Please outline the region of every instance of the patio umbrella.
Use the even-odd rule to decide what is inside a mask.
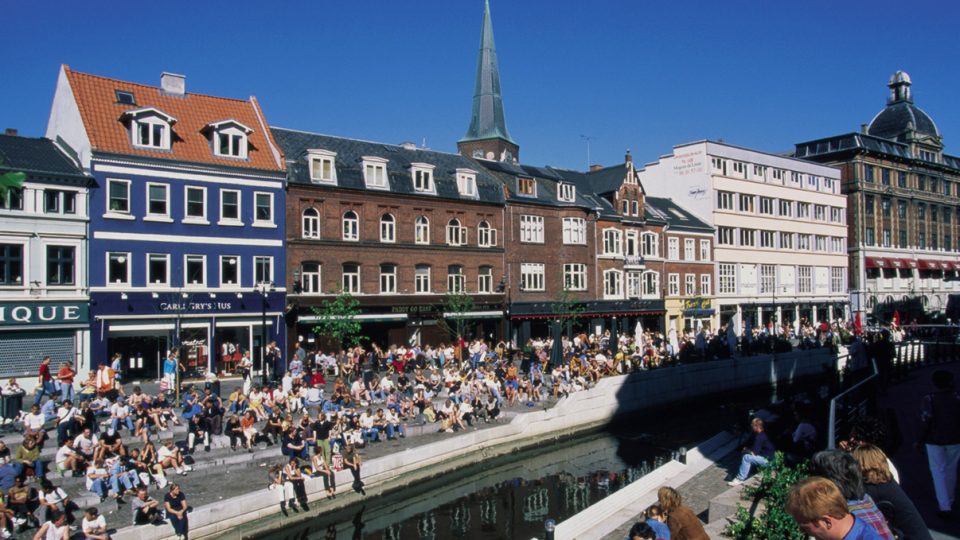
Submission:
[[[550,352],[548,368],[558,366],[563,363],[562,327],[559,320],[555,320],[552,324],[553,345]]]
[[[637,345],[643,345],[643,334],[644,330],[641,322],[639,318],[635,327],[635,341]]]

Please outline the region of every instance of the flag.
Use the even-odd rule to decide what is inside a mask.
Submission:
[[[863,332],[861,312],[857,312],[856,314],[854,326],[854,335],[861,335]]]
[[[895,310],[893,314],[892,324],[897,327],[899,327],[901,323],[901,318],[898,310]]]

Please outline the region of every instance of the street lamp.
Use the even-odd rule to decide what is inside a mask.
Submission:
[[[268,371],[266,354],[267,342],[267,326],[266,321],[267,299],[267,294],[276,290],[272,281],[260,281],[257,285],[253,292],[261,294],[262,317],[261,324],[261,352],[260,356],[261,364],[261,385],[266,386],[268,379]]]

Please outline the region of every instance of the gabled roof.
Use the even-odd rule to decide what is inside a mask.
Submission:
[[[710,225],[683,207],[677,204],[671,199],[667,198],[646,196],[645,201],[645,208],[647,220],[654,220],[663,222],[669,226],[670,230],[677,231],[685,231],[707,233],[712,233],[715,229]]]
[[[211,96],[187,92],[183,95],[164,94],[158,86],[151,86],[72,71],[68,66],[62,66],[78,106],[82,121],[94,152],[138,156],[156,159],[218,165],[236,168],[283,171],[284,165],[257,101],[254,97],[244,100]],[[178,119],[172,130],[171,151],[156,151],[133,147],[127,125],[121,118],[125,113],[152,108]],[[225,119],[232,119],[254,129],[249,138],[248,158],[244,160],[217,156],[213,153],[209,138],[202,132],[209,123]],[[117,90],[134,93],[136,105],[117,103]]]
[[[315,184],[311,181],[308,158],[308,150],[324,150],[336,153],[337,187],[349,189],[367,190],[362,168],[363,157],[379,157],[387,160],[388,192],[438,198],[481,202],[500,205],[504,204],[504,196],[499,180],[475,161],[461,155],[416,148],[412,149],[401,146],[312,133],[282,128],[272,128],[272,134],[286,155],[288,179],[291,183]],[[415,192],[410,166],[414,163],[434,165],[433,176],[435,195]],[[477,172],[476,181],[478,198],[463,196],[459,193],[456,176],[456,169],[471,169]],[[372,190],[380,192],[385,191],[380,189]]]
[[[8,135],[0,135],[0,173],[11,171],[23,172],[28,175],[28,180],[48,181],[58,179],[70,180],[72,184],[79,180],[85,183],[91,179],[85,175],[79,165],[62,152],[53,141],[45,138],[32,138]]]
[[[549,167],[541,167],[489,160],[478,160],[478,162],[495,175],[502,183],[511,203],[525,203],[561,207],[577,207],[592,211],[599,209],[598,203],[589,197],[589,193],[583,191],[578,184],[566,178],[563,171]],[[517,194],[518,178],[530,178],[535,180],[537,185],[535,196]],[[557,197],[560,183],[569,183],[574,185],[576,189],[574,201],[562,201]]]

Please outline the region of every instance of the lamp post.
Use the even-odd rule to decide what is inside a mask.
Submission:
[[[272,281],[260,281],[253,292],[259,292],[261,296],[262,317],[261,324],[261,385],[266,386],[268,379],[267,352],[267,326],[266,321],[267,299],[267,294],[275,290]]]

